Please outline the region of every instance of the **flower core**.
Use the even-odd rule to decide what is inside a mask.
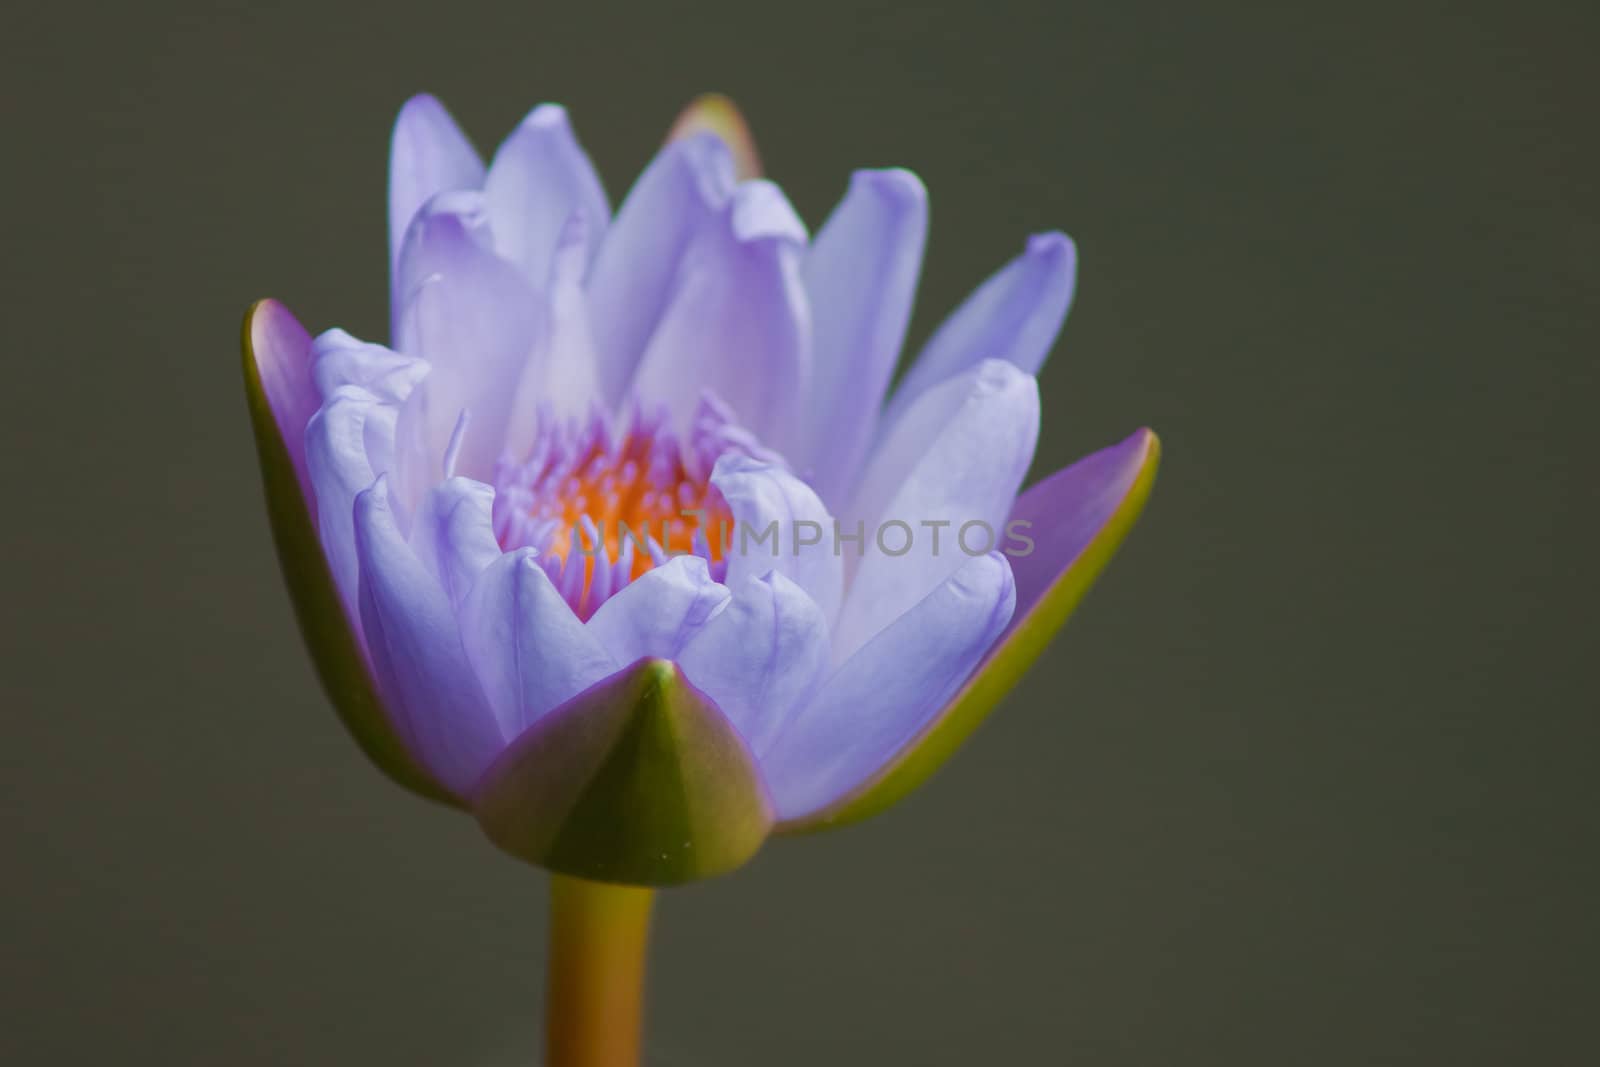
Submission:
[[[705,559],[715,580],[725,576],[724,549],[733,531],[732,513],[710,479],[718,457],[730,452],[773,458],[729,418],[725,408],[707,397],[682,442],[671,430],[664,414],[645,418],[637,409],[617,433],[600,414],[578,421],[543,418],[526,460],[502,459],[495,473],[494,530],[502,549],[535,548],[541,565],[579,617],[586,620],[614,593],[674,555],[693,554]]]

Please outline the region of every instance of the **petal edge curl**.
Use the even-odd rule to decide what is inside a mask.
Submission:
[[[256,302],[245,314],[242,339],[243,371],[246,394],[274,544],[299,628],[324,690],[349,733],[367,757],[394,781],[419,795],[450,805],[458,803],[409,756],[383,711],[359,638],[344,611],[289,450],[262,381],[257,348],[269,331],[302,330],[282,303],[269,299]]]

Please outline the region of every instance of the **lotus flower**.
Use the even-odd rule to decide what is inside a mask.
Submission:
[[[562,108],[537,107],[485,163],[436,99],[421,95],[405,105],[394,131],[389,192],[392,329],[388,348],[334,329],[312,338],[278,302],[258,302],[245,321],[245,376],[276,543],[306,641],[336,708],[369,757],[405,787],[472,812],[495,844],[520,857],[574,878],[646,886],[698,879],[737,868],[771,835],[848,823],[880,810],[918,785],[952,753],[1043,649],[1132,525],[1154,478],[1158,441],[1143,429],[1020,492],[1041,422],[1036,379],[1072,300],[1076,250],[1061,233],[1039,234],[945,320],[891,391],[922,259],[928,212],[923,184],[907,170],[860,170],[814,236],[759,166],[741,119],[718,97],[693,105],[615,213]]]

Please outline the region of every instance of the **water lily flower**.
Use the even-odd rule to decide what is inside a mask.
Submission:
[[[404,106],[394,131],[389,196],[392,338],[388,348],[333,329],[312,339],[280,303],[261,301],[246,319],[245,370],[277,545],[310,648],[337,709],[376,764],[414,791],[473,810],[500,846],[558,871],[621,882],[665,884],[722,872],[745,861],[769,834],[846,823],[882,808],[924,779],[984,717],[1056,630],[1132,523],[1151,484],[1159,448],[1145,429],[1017,494],[1034,452],[1040,419],[1036,380],[1073,297],[1076,252],[1063,234],[1039,234],[944,321],[891,393],[889,383],[907,328],[927,230],[926,192],[910,171],[860,170],[817,234],[810,236],[776,184],[750,174],[757,156],[741,121],[721,97],[694,105],[615,213],[562,108],[538,106],[485,163],[438,101],[421,95]]]
[[[1041,423],[1036,379],[1073,298],[1076,250],[1061,233],[1038,234],[943,322],[891,391],[920,269],[927,225],[926,191],[908,170],[861,170],[814,235],[760,167],[742,119],[721,97],[693,104],[616,212],[561,107],[536,107],[486,164],[437,100],[421,95],[404,106],[393,134],[389,192],[391,335],[388,347],[334,329],[312,338],[281,303],[260,301],[245,320],[245,377],[275,539],[302,630],[325,686],[349,730],[378,767],[415,792],[469,810],[503,850],[585,883],[660,886],[720,874],[744,864],[770,835],[842,825],[883,809],[926,779],[993,708],[1064,621],[1131,526],[1151,488],[1159,447],[1143,429],[1020,492]]]

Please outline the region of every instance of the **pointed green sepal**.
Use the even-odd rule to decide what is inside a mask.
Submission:
[[[558,873],[595,881],[650,886],[679,884],[731,871],[752,857],[770,832],[773,816],[771,804],[749,750],[722,712],[669,661],[646,658],[611,676],[540,718],[510,745],[485,774],[474,797],[474,810],[487,835],[505,851]]]
[[[461,806],[410,757],[384,714],[360,644],[346,616],[321,547],[307,502],[308,493],[301,446],[291,450],[280,427],[280,414],[301,431],[315,406],[310,381],[310,337],[287,309],[275,300],[261,300],[251,306],[244,319],[242,345],[245,389],[259,460],[273,539],[300,629],[322,684],[346,728],[369,759],[400,784],[430,799]]]
[[[845,826],[880,813],[920,786],[954,754],[1035,661],[1112,558],[1141,513],[1152,488],[1160,456],[1159,440],[1153,432],[1144,428],[1118,444],[1091,455],[1034,486],[1019,498],[1007,530],[1020,519],[1028,524],[1021,528],[1034,543],[1032,552],[1011,559],[1019,599],[1011,623],[956,695],[875,777],[828,809],[776,828],[781,833],[802,833]]]

